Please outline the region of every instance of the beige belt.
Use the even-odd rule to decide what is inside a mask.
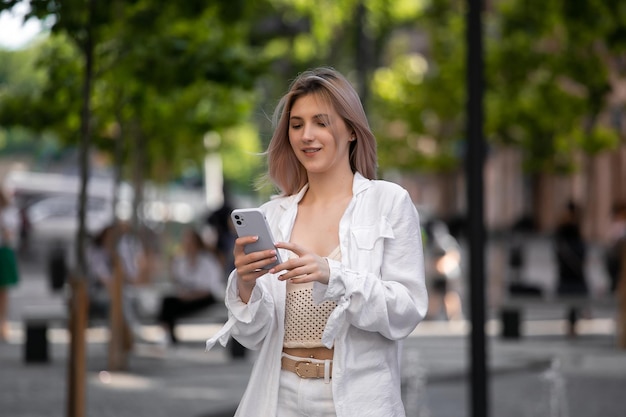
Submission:
[[[305,348],[288,348],[284,347],[283,352],[289,355],[304,358],[312,358],[320,360],[333,359],[334,351],[333,349],[329,349],[325,347]]]
[[[313,362],[309,359],[304,358],[296,360],[283,356],[281,360],[282,369],[293,372],[301,378],[307,379],[308,378],[326,378],[325,369],[326,367],[324,362]],[[332,361],[329,361],[329,372],[328,378],[332,377]]]

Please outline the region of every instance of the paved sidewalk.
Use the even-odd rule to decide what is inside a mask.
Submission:
[[[521,340],[507,341],[498,338],[498,321],[488,322],[489,417],[623,417],[626,413],[626,352],[615,347],[614,338],[615,324],[610,310],[594,311],[588,319],[581,321],[581,337],[570,339],[564,336],[563,308],[547,305],[524,314],[523,332],[526,336]],[[244,360],[232,361],[225,349],[218,347],[209,352],[204,351],[204,342],[218,327],[214,325],[189,324],[180,327],[181,347],[163,350],[149,343],[139,343],[130,357],[127,372],[107,372],[107,331],[102,328],[90,328],[87,335],[86,417],[217,417],[232,416],[245,388],[254,357],[251,353]],[[63,307],[62,296],[51,294],[39,265],[25,265],[20,285],[10,292],[11,337],[8,343],[0,343],[0,417],[65,417],[67,407],[68,337],[66,329],[57,326],[48,332],[51,361],[45,364],[23,363],[22,315],[28,307],[54,304]],[[421,324],[405,345],[403,392],[408,417],[470,417],[469,359],[468,322],[433,322],[429,321]],[[142,332],[147,342],[156,339],[156,328],[145,325]],[[532,272],[548,274],[549,263],[537,261]],[[538,255],[545,252],[545,244],[532,248]]]
[[[88,334],[87,393],[86,416],[214,417],[231,416],[246,385],[254,355],[238,361],[231,360],[225,349],[218,348],[206,353],[203,348],[203,338],[215,330],[215,326],[186,326],[182,331],[185,341],[180,347],[164,350],[148,343],[139,343],[130,358],[128,370],[124,372],[106,372],[106,332],[102,329],[91,329]],[[521,417],[532,416],[585,416],[622,417],[626,408],[626,397],[622,394],[626,383],[626,352],[615,349],[612,337],[604,334],[587,334],[576,340],[569,340],[561,335],[528,337],[520,341],[506,342],[491,336],[488,345],[490,376],[490,402],[493,416]],[[418,417],[469,417],[468,362],[468,340],[464,332],[464,325],[429,322],[406,342],[405,353],[404,394],[408,415]],[[21,329],[14,329],[10,343],[0,344],[0,401],[3,417],[45,417],[66,415],[67,388],[67,335],[64,329],[53,329],[48,334],[52,342],[51,361],[45,364],[24,364]]]

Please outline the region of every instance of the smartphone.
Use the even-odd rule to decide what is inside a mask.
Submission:
[[[277,260],[271,264],[263,267],[264,270],[268,270],[282,262],[278,251],[274,245],[274,240],[270,229],[266,219],[262,211],[257,208],[251,208],[247,209],[236,209],[232,211],[231,216],[234,226],[239,237],[246,236],[258,236],[258,241],[245,245],[244,250],[246,254],[258,251],[272,249],[276,250],[276,254]]]

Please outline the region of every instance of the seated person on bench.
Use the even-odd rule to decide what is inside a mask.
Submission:
[[[182,252],[173,258],[170,269],[171,277],[174,287],[173,294],[163,298],[158,319],[168,334],[169,341],[174,344],[178,342],[174,329],[177,319],[193,314],[214,304],[219,300],[223,300],[225,289],[223,268],[216,254],[207,248],[201,236],[193,228],[189,228],[184,233],[182,240]]]

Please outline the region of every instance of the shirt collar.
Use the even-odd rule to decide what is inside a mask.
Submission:
[[[284,211],[284,215],[281,216],[278,226],[283,239],[287,240],[297,212],[297,206],[304,196],[309,187],[308,183],[303,186],[299,192],[293,195],[283,198],[280,204],[281,207]],[[353,179],[353,184],[352,188],[353,192],[353,199],[359,194],[368,189],[372,185],[372,181],[364,177],[358,172],[356,172]]]
[[[297,205],[301,201],[309,187],[309,185],[307,182],[296,194],[286,197],[281,203],[281,207],[287,210],[290,206]],[[356,172],[353,179],[352,191],[354,196],[365,190],[371,186],[371,181],[363,176],[358,172]]]

